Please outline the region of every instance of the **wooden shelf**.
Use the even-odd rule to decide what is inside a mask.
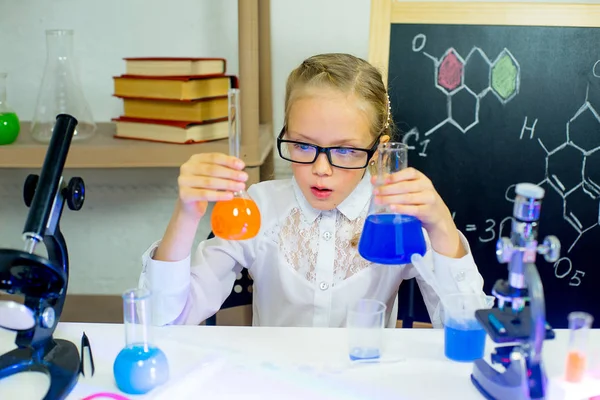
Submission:
[[[156,143],[134,140],[114,139],[115,126],[112,122],[98,123],[98,129],[96,135],[88,141],[73,141],[71,145],[65,168],[139,168],[162,167],[178,167],[193,155],[198,153],[217,152],[228,153],[228,139],[195,144],[174,144]],[[46,155],[47,144],[35,142],[30,136],[28,123],[23,123],[21,132],[17,141],[10,145],[0,146],[0,168],[40,168]],[[270,123],[260,125],[258,141],[244,145],[240,148],[241,157],[249,167],[259,166],[263,164],[273,148],[274,138]],[[254,157],[247,157],[248,153]]]
[[[242,123],[241,158],[245,161],[251,180],[272,179],[273,175],[274,135],[272,124],[271,52],[270,39],[270,0],[238,0],[239,73],[241,98],[240,113]],[[88,141],[74,141],[71,145],[65,168],[133,168],[178,167],[195,154],[213,152],[228,153],[229,148],[227,139],[190,145],[156,143],[114,138],[115,126],[112,122],[99,123],[96,135]],[[16,143],[0,147],[0,168],[40,168],[46,155],[47,144],[35,142],[31,137],[29,130],[29,123],[22,123],[21,133]]]

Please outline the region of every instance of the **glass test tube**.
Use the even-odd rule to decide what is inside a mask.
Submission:
[[[582,380],[587,368],[588,342],[589,331],[593,322],[593,318],[590,314],[583,312],[572,312],[568,315],[569,327],[569,346],[567,356],[565,372],[565,380],[576,383]]]

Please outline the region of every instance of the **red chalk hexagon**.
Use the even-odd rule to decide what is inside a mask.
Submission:
[[[448,93],[451,93],[462,87],[463,80],[464,62],[455,50],[451,47],[442,58],[437,70],[437,77],[436,82],[437,86],[441,88]]]

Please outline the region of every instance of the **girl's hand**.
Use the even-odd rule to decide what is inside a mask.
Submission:
[[[388,205],[392,211],[401,214],[413,216],[419,219],[428,233],[435,251],[446,256],[458,258],[467,254],[448,208],[435,189],[431,181],[423,174],[417,170],[409,167],[387,176],[384,182],[374,189],[375,203]],[[372,177],[373,184],[378,184],[377,177]]]
[[[194,155],[185,163],[181,167],[178,179],[179,191],[179,208],[186,216],[194,218],[201,218],[206,211],[209,201],[229,200],[233,198],[233,193],[245,189],[245,182],[248,178],[248,174],[243,171],[244,165],[243,161],[234,157],[220,153],[205,153]]]

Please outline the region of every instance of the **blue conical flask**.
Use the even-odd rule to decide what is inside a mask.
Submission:
[[[365,259],[374,263],[389,265],[401,265],[410,263],[412,254],[424,255],[426,251],[426,245],[421,222],[416,217],[395,213],[386,205],[375,204],[373,197],[370,204],[368,215],[365,220],[358,247],[359,254]],[[399,142],[386,142],[378,145],[377,176],[375,186],[382,185],[385,181],[386,177],[407,167],[407,145]]]

